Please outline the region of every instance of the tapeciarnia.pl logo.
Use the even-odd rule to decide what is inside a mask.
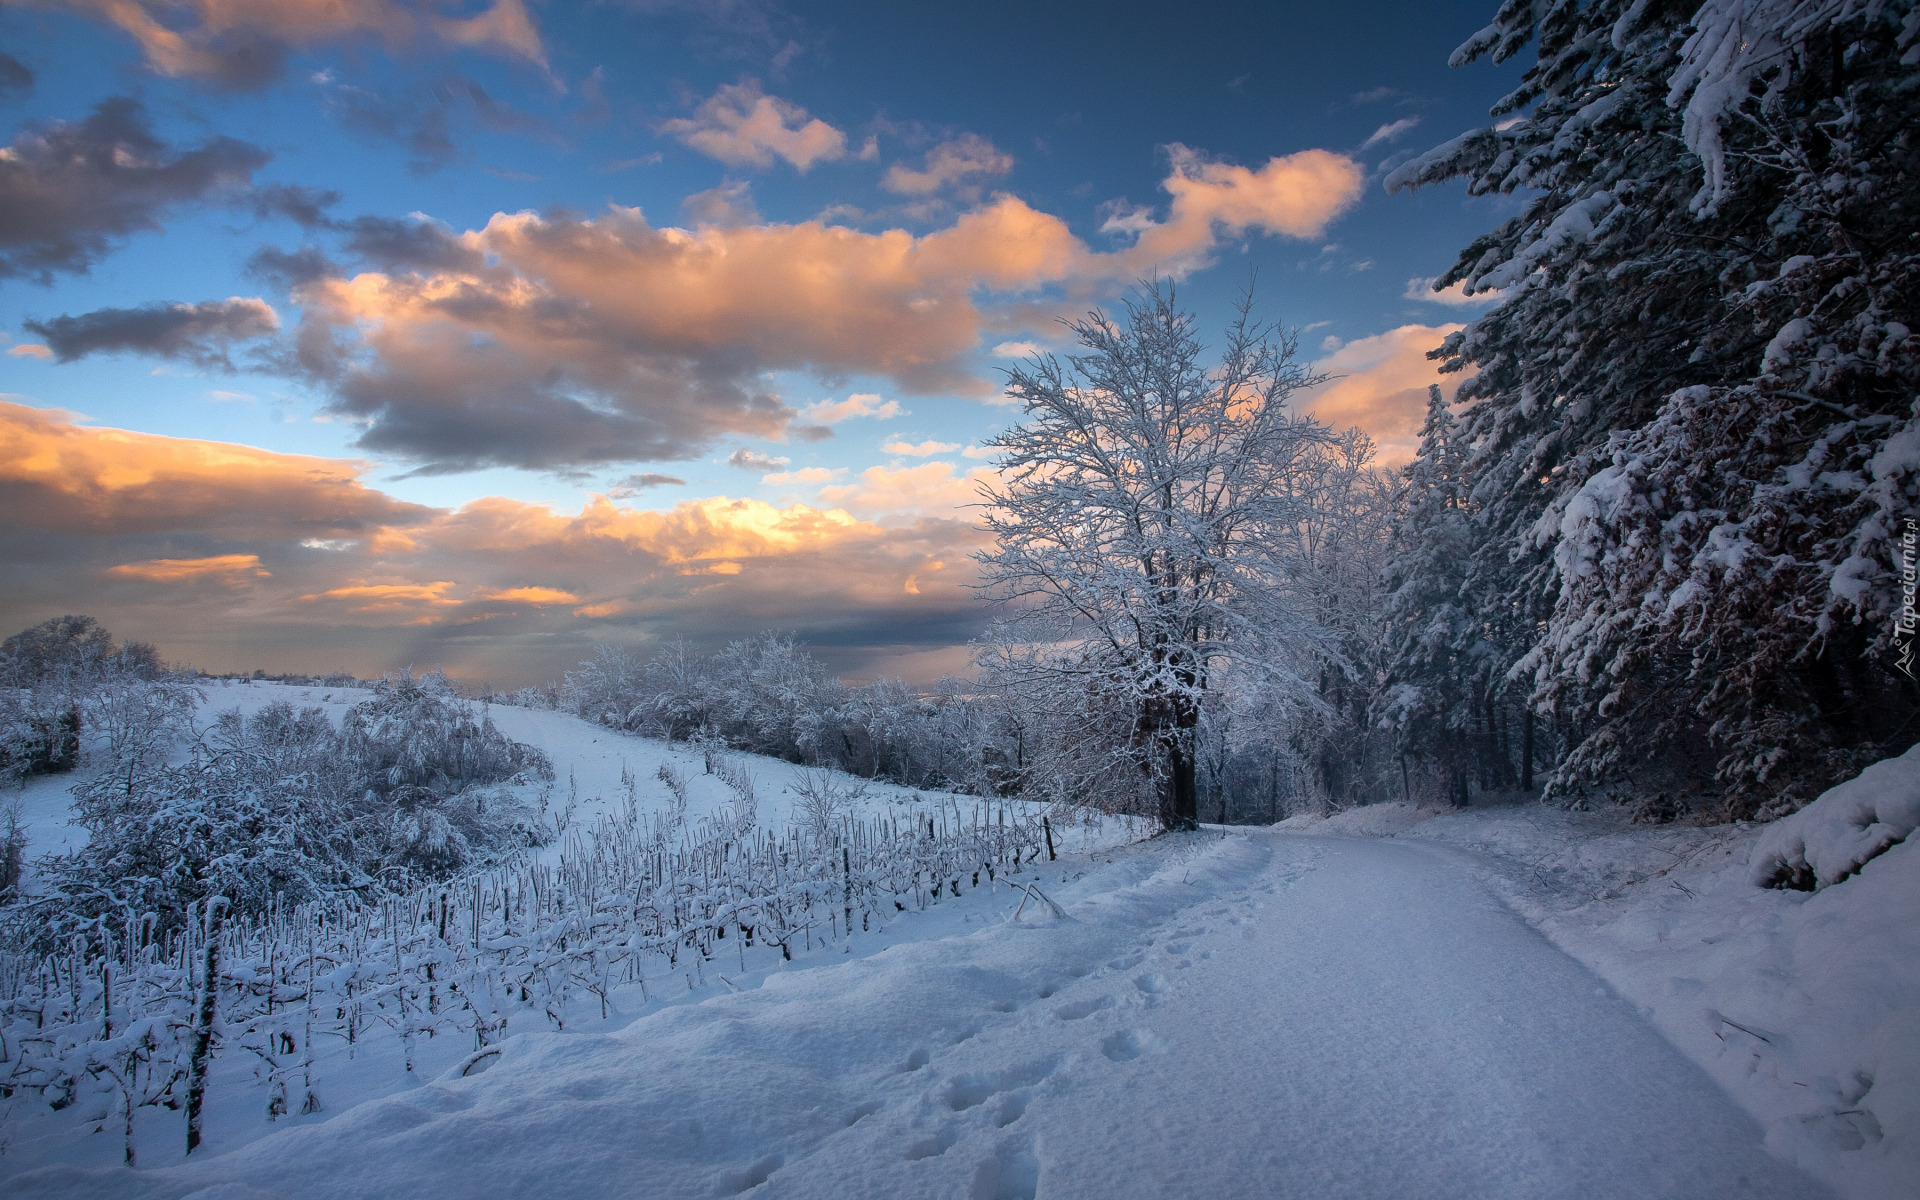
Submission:
[[[1894,640],[1897,651],[1896,667],[1911,679],[1915,679],[1916,621],[1916,544],[1920,530],[1914,518],[1906,518],[1900,546],[1901,566],[1900,582],[1901,604],[1895,623]]]

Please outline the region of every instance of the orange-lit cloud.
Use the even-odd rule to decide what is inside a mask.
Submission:
[[[1060,218],[999,194],[928,235],[896,229],[873,233],[819,222],[656,227],[638,209],[615,207],[596,218],[526,212],[496,214],[483,228],[455,235],[422,226],[409,234],[433,243],[431,260],[418,254],[351,277],[313,279],[294,293],[305,314],[298,341],[307,370],[332,382],[336,410],[367,422],[361,445],[453,471],[494,464],[538,468],[588,463],[694,457],[719,438],[807,433],[797,422],[890,416],[899,406],[866,393],[796,411],[769,388],[766,373],[781,370],[886,376],[905,391],[991,398],[996,391],[971,362],[1003,296],[1094,295],[1156,272],[1176,276],[1204,265],[1224,237],[1315,235],[1357,196],[1359,166],[1327,151],[1303,151],[1250,171],[1175,146],[1166,220],[1143,214],[1125,228],[1132,242],[1114,251],[1093,251]]]
[[[784,160],[803,173],[816,163],[844,158],[847,151],[846,133],[808,114],[803,107],[763,93],[757,81],[749,80],[722,87],[699,106],[693,117],[664,121],[659,129],[706,155],[731,165],[771,166],[776,158]]]
[[[359,483],[360,463],[278,454],[228,443],[173,438],[77,424],[65,413],[0,402],[0,506],[15,523],[79,532],[194,531],[244,530],[253,535],[313,537],[417,522],[432,510],[401,502]]]
[[[271,573],[262,568],[258,556],[253,554],[229,554],[192,559],[155,559],[112,566],[107,573],[112,576],[161,583],[171,583],[216,578],[232,584],[245,583],[245,576],[268,578]]]
[[[1218,242],[1254,232],[1298,238],[1316,238],[1333,219],[1359,199],[1364,169],[1352,159],[1320,149],[1272,158],[1258,170],[1212,160],[1186,146],[1170,145],[1172,171],[1161,186],[1173,197],[1166,220],[1157,222],[1143,209],[1116,212],[1103,226],[1107,232],[1133,236],[1135,240],[1125,256],[1139,274],[1154,268],[1177,276],[1207,264]]]
[[[579,605],[580,597],[562,589],[540,586],[522,586],[511,588],[480,588],[477,592],[478,597],[487,601],[539,605]]]
[[[887,453],[915,457],[926,457],[937,454],[954,452],[963,449],[958,443],[948,443],[929,439],[918,443],[909,443],[900,438],[883,443],[882,450]]]
[[[274,77],[287,50],[358,37],[375,37],[394,50],[427,40],[485,50],[546,65],[542,40],[522,0],[497,0],[474,16],[450,16],[430,4],[387,0],[37,0],[45,5],[76,10],[117,25],[139,44],[151,69],[162,75],[208,79],[232,86],[256,86]]]
[[[882,400],[878,394],[856,393],[841,401],[824,400],[808,405],[800,411],[803,418],[822,425],[834,424],[847,419],[860,417],[883,420],[909,414],[894,400]]]
[[[867,514],[952,513],[978,503],[980,483],[995,478],[997,473],[990,467],[975,467],[959,473],[953,464],[937,461],[897,469],[883,466],[868,467],[852,483],[821,488],[821,500]]]
[[[1341,377],[1296,399],[1297,407],[1336,427],[1357,427],[1368,433],[1379,446],[1378,463],[1393,468],[1411,460],[1417,448],[1430,384],[1440,384],[1448,397],[1467,376],[1439,374],[1438,364],[1424,356],[1462,325],[1429,326],[1413,324],[1343,344],[1315,364],[1316,369]]]
[[[958,138],[939,144],[928,151],[924,169],[916,170],[897,163],[888,168],[881,180],[882,188],[905,195],[926,196],[986,176],[1004,175],[1013,168],[1014,159],[977,134],[965,134]]]

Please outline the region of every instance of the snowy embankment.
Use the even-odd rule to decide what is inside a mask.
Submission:
[[[1593,970],[1763,1124],[1770,1150],[1859,1200],[1904,1200],[1920,1193],[1920,921],[1920,841],[1907,838],[1920,822],[1920,748],[1876,765],[1795,815],[1769,825],[1643,828],[1628,825],[1619,811],[1581,814],[1531,807],[1437,814],[1394,804],[1354,810],[1328,820],[1288,822],[1290,828],[1407,838],[1447,847],[1558,946]]]

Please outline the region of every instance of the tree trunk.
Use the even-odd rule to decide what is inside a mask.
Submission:
[[[1523,712],[1522,766],[1521,787],[1523,791],[1529,792],[1533,789],[1534,729],[1534,718],[1530,708],[1525,708]]]
[[[214,896],[208,902],[202,985],[190,1054],[186,1097],[187,1119],[186,1149],[190,1156],[202,1141],[202,1116],[207,1073],[210,1063],[214,1022],[217,1014],[219,971],[219,943],[227,902],[224,897]]]
[[[1176,737],[1169,751],[1168,812],[1162,823],[1170,830],[1191,830],[1198,828],[1195,761],[1190,749],[1180,738]]]

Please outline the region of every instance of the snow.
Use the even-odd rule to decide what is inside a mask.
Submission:
[[[1765,1129],[1767,1148],[1853,1200],[1910,1200],[1920,1173],[1920,928],[1920,846],[1910,840],[1890,847],[1843,881],[1814,893],[1759,887],[1753,882],[1769,843],[1795,824],[1644,828],[1630,826],[1621,810],[1575,814],[1533,806],[1434,815],[1395,805],[1399,816],[1368,819],[1402,838],[1444,846],[1557,946],[1596,973],[1674,1046],[1701,1067]],[[1912,753],[1869,769],[1862,779],[1826,795],[1879,796],[1879,810],[1893,817],[1897,796],[1913,794]]]
[[[1065,920],[1010,922],[1015,896],[975,892],[966,924],[829,967],[743,979],[738,992],[654,1012],[613,1033],[532,1033],[509,1039],[484,1074],[455,1073],[219,1156],[145,1172],[57,1165],[11,1179],[12,1197],[355,1197],[561,1194],[1056,1197],[1199,1195],[1509,1197],[1811,1197],[1822,1189],[1762,1151],[1760,1129],[1610,990],[1541,937],[1470,875],[1426,847],[1375,840],[1240,831],[1180,837],[1055,865],[1041,886],[1067,910]]]
[[[1388,803],[1264,829],[1219,829],[1128,844],[1122,828],[1076,829],[1059,860],[872,929],[816,942],[789,963],[766,951],[680,995],[613,990],[608,1016],[575,1010],[562,1028],[525,1029],[480,1052],[450,1036],[419,1043],[410,1075],[392,1037],[320,1063],[321,1112],[266,1121],[264,1090],[234,1053],[210,1088],[207,1148],[184,1162],[177,1113],[140,1113],[141,1170],[118,1167],[119,1139],[92,1111],[15,1112],[0,1169],[8,1197],[220,1198],[520,1195],[1110,1197],[1179,1195],[1341,1197],[1906,1197],[1920,1167],[1920,930],[1889,915],[1920,911],[1920,849],[1900,842],[1814,894],[1754,886],[1752,874],[1775,833],[1763,826],[1634,828],[1616,811],[1583,814],[1530,806],[1441,813]],[[500,728],[545,750],[579,796],[581,823],[631,775],[676,761],[714,812],[726,796],[691,753],[547,712],[494,707]],[[1834,808],[1887,820],[1913,791],[1911,754],[1810,805],[1795,828],[1820,864]],[[769,823],[792,815],[781,763],[751,758]],[[216,690],[216,707],[296,697],[259,684]],[[909,803],[906,789],[877,788],[866,804]]]
[[[1906,839],[1920,823],[1920,746],[1871,766],[1854,779],[1829,790],[1811,804],[1769,827],[1758,843],[1753,857],[1752,882],[1763,887],[1793,886],[1812,891],[1838,884],[1859,872],[1866,863]]]

